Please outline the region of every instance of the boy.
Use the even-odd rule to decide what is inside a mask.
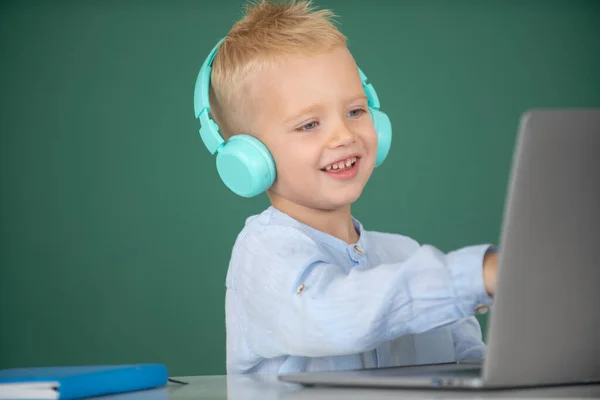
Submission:
[[[210,111],[229,147],[236,135],[247,133],[265,146],[276,167],[276,177],[267,190],[271,206],[261,214],[248,219],[233,248],[226,283],[227,373],[285,373],[352,369],[455,361],[483,357],[485,348],[475,313],[489,306],[495,283],[497,257],[489,245],[473,246],[445,254],[430,246],[422,246],[406,236],[366,231],[350,212],[351,204],[358,199],[375,166],[379,141],[357,66],[347,48],[345,36],[331,23],[332,13],[326,10],[315,11],[305,0],[279,4],[262,1],[248,7],[245,17],[234,25],[214,56],[210,81]]]

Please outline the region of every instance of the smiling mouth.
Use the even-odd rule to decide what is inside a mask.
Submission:
[[[343,172],[352,169],[356,163],[359,158],[360,157],[350,157],[350,158],[330,164],[323,168],[321,168],[322,171],[327,172]]]

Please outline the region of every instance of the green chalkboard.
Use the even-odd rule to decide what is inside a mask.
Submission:
[[[193,86],[199,67],[208,51],[241,15],[243,1],[56,0],[51,2],[5,1],[0,5],[0,352],[0,367],[139,362],[164,362],[173,374],[219,374],[225,371],[224,281],[231,247],[247,216],[260,212],[268,204],[265,195],[251,200],[234,197],[218,180],[214,162],[200,142],[192,105]],[[314,0],[317,5],[335,10],[355,58],[374,84],[394,127],[393,147],[386,163],[377,169],[353,211],[367,229],[403,233],[447,251],[465,245],[498,241],[504,196],[519,115],[529,107],[600,106],[600,3],[596,1],[414,1]]]

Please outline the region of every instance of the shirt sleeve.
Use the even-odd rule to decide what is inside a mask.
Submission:
[[[473,316],[454,322],[451,326],[452,335],[454,343],[455,355],[457,361],[474,360],[485,359],[486,346],[483,341],[481,328],[479,322],[474,316]]]
[[[241,330],[250,351],[259,357],[272,358],[285,355],[319,357],[354,354],[371,350],[381,343],[404,335],[420,333],[474,315],[476,305],[492,303],[483,283],[482,262],[488,245],[468,247],[445,254],[431,246],[417,246],[405,261],[380,265],[366,269],[353,268],[349,271],[326,260],[324,253],[309,237],[292,227],[278,227],[259,233],[248,233],[234,246],[228,279],[228,287],[234,295]]]

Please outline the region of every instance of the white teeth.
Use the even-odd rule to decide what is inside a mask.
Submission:
[[[353,157],[343,161],[342,161],[332,164],[329,165],[324,168],[322,168],[326,171],[341,169],[349,167],[355,164],[357,160],[357,157]]]

